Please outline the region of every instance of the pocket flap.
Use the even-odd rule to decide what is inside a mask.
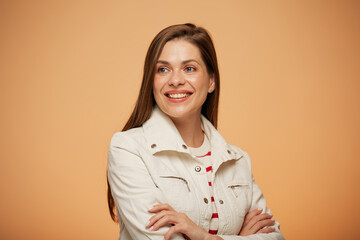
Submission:
[[[250,183],[248,182],[239,182],[235,181],[233,182],[228,182],[226,185],[229,187],[249,187],[250,185]]]

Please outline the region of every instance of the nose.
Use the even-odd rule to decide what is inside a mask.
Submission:
[[[172,86],[177,87],[180,85],[184,85],[185,83],[185,79],[180,70],[176,70],[174,71],[173,71],[169,79],[168,84]]]

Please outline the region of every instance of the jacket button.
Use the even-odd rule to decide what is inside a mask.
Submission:
[[[157,145],[156,144],[152,144],[151,147],[151,148],[155,148]]]
[[[196,166],[195,169],[196,172],[200,172],[201,171],[201,167],[200,166]]]
[[[185,149],[187,149],[187,146],[184,144],[181,146]]]
[[[208,203],[208,199],[206,198],[204,198],[204,201],[207,205]]]
[[[223,200],[219,200],[219,203],[222,204],[224,203]]]

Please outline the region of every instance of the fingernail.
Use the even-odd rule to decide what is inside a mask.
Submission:
[[[146,226],[147,229],[149,224],[150,224],[150,220],[148,221],[147,222],[145,226]]]
[[[274,222],[275,222],[275,219],[270,219]]]
[[[262,211],[262,209],[260,208],[256,208],[260,211]]]
[[[151,226],[150,231],[153,231],[154,226]]]

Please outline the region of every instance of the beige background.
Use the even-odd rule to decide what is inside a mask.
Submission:
[[[133,106],[138,93],[145,55],[148,45],[157,32],[171,24],[190,22],[206,27],[212,34],[219,58],[222,85],[220,111],[220,131],[230,143],[237,145],[248,152],[252,158],[255,177],[287,239],[353,239],[358,236],[360,148],[360,1],[289,1],[285,0],[267,1],[234,0],[230,1],[43,1],[19,1],[1,0],[0,5],[0,107],[1,111],[0,178],[0,239],[87,239],[117,239],[119,227],[110,221],[106,203],[106,172],[107,150],[112,133],[121,129]]]

